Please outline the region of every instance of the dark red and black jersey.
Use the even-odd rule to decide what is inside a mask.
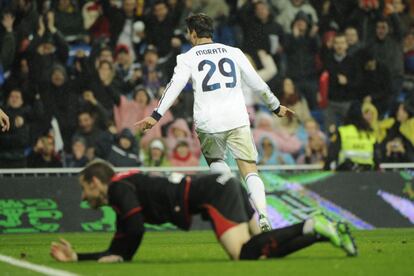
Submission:
[[[181,181],[177,183],[170,182],[167,178],[150,176],[143,174],[138,171],[130,171],[125,173],[121,173],[114,176],[108,190],[108,200],[109,204],[115,211],[118,218],[125,218],[137,212],[141,214],[144,222],[152,224],[160,224],[170,222],[184,230],[188,230],[191,222],[188,213],[188,193],[192,178],[183,176]]]

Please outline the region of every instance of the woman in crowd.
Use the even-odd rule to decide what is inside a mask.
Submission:
[[[274,118],[268,113],[261,112],[257,114],[255,122],[255,126],[253,130],[253,134],[254,140],[257,146],[259,143],[260,137],[264,134],[271,136],[276,141],[280,151],[293,154],[298,153],[302,145],[300,141],[296,136],[280,130],[275,127]]]
[[[265,134],[259,138],[258,151],[259,156],[258,157],[258,165],[294,165],[295,161],[291,155],[287,153],[280,152],[277,146],[277,142],[271,138],[274,137]]]
[[[304,122],[312,118],[309,109],[308,105],[305,98],[301,96],[297,90],[296,90],[294,82],[289,78],[286,78],[283,80],[282,95],[280,99],[281,104],[289,108],[295,112],[295,116],[275,120],[275,127],[279,130],[286,132],[292,135],[298,135],[299,137],[304,136],[297,132],[303,132],[303,126]]]

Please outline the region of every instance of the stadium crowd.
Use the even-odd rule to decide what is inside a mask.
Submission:
[[[254,139],[259,153],[258,164],[265,165],[325,163],[325,167],[332,168],[330,155],[339,135],[346,135],[348,131],[337,127],[346,124],[360,125],[354,115],[359,112],[375,144],[375,162],[414,162],[414,2],[402,0],[204,0],[54,0],[1,0],[0,5],[0,107],[10,116],[11,126],[10,131],[0,133],[0,168],[81,167],[94,158],[102,158],[117,166],[194,166],[205,164],[193,126],[192,115],[193,94],[190,82],[160,122],[152,130],[142,133],[133,124],[151,113],[173,73],[177,55],[191,48],[186,39],[185,19],[189,14],[202,12],[212,17],[215,23],[214,41],[241,48],[281,102],[297,113],[293,118],[277,118],[269,113],[257,95],[244,88],[246,105],[249,112]]]

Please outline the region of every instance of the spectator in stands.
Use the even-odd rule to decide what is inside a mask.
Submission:
[[[324,165],[324,163],[327,157],[327,145],[324,139],[320,136],[313,136],[315,137],[311,137],[307,138],[309,139],[307,146],[305,148],[305,163],[308,164],[319,164]]]
[[[314,8],[318,14],[318,24],[320,31],[320,35],[330,31],[335,30],[343,29],[346,25],[345,24],[346,19],[348,18],[350,13],[354,10],[356,5],[355,1],[329,0],[309,0],[309,2]]]
[[[28,167],[35,168],[58,168],[63,167],[62,163],[59,156],[55,153],[54,136],[50,135],[41,136],[38,138],[36,143],[28,157]]]
[[[402,45],[403,37],[403,30],[399,16],[396,12],[392,5],[388,5],[391,13],[388,18],[381,17],[377,20],[376,25],[375,39],[371,45],[374,56],[377,60],[384,62],[391,75],[391,85],[392,87],[391,104],[395,103],[402,87],[404,68],[403,49]]]
[[[137,137],[139,137],[140,143],[140,148],[146,150],[147,150],[149,144],[154,138],[158,138],[163,136],[163,129],[166,129],[167,125],[174,121],[174,117],[170,111],[167,111],[161,119],[158,124],[154,126],[151,130],[149,130],[144,133],[140,132],[136,133]],[[143,116],[142,118],[149,115],[154,109],[158,103],[153,97],[151,93],[142,87],[139,87],[136,92],[134,99],[136,103],[140,109],[135,111],[137,116]],[[128,119],[131,127],[136,131],[136,127],[133,125],[136,123]],[[147,97],[150,101],[149,104],[146,104]],[[128,116],[126,112],[126,116]]]
[[[91,111],[87,110],[81,110],[78,114],[78,130],[74,134],[75,137],[83,137],[86,141],[87,149],[87,153],[88,159],[92,160],[96,157],[106,159],[110,151],[113,140],[112,134],[105,130],[100,129],[96,124],[96,120]]]
[[[278,120],[275,120],[275,128],[281,131],[284,131],[292,135],[299,135],[299,131],[303,130],[304,122],[312,118],[308,107],[306,99],[300,95],[296,88],[296,84],[289,78],[284,78],[282,86],[282,94],[280,98],[280,103],[285,106],[289,108],[295,112],[295,116],[287,118],[282,118]]]
[[[29,72],[33,69],[30,68],[26,55],[22,55],[21,57],[16,59],[14,65],[10,71],[10,75],[3,86],[5,91],[9,91],[17,86],[21,89],[25,103],[31,105],[35,99],[36,91],[34,82],[30,79],[32,74]]]
[[[382,162],[387,163],[404,163],[411,162],[414,160],[410,160],[410,157],[404,145],[404,143],[400,137],[395,137],[395,138],[389,141],[385,144],[385,155],[382,160]]]
[[[178,140],[173,150],[172,149],[172,154],[170,160],[170,162],[172,166],[182,167],[187,166],[189,167],[194,166],[198,166],[199,164],[199,160],[193,153],[187,140]]]
[[[47,132],[50,127],[51,120],[55,117],[58,122],[61,134],[63,139],[66,153],[70,151],[71,141],[73,133],[76,129],[76,115],[79,109],[78,102],[79,104],[78,95],[75,85],[68,78],[65,67],[57,64],[52,67],[51,72],[48,82],[45,82],[40,85],[40,96],[45,108],[45,117],[42,128],[43,132]]]
[[[405,75],[413,76],[414,74],[414,32],[410,31],[405,35],[403,43],[404,61],[404,67]]]
[[[348,111],[344,125],[339,127],[337,132],[335,132],[331,138],[331,142],[329,146],[327,161],[325,164],[325,168],[329,169],[358,171],[371,170],[377,167],[379,160],[376,149],[376,139],[373,131],[368,122],[364,119],[360,102],[355,101],[351,105]]]
[[[60,31],[67,41],[72,41],[81,37],[84,33],[83,18],[80,9],[80,7],[75,3],[80,1],[62,0],[52,1],[52,8],[54,9],[56,20],[56,28]]]
[[[145,50],[147,46],[147,42],[145,36],[145,25],[143,21],[136,21],[133,25],[133,32],[132,37],[133,49],[135,57],[135,61],[142,61]]]
[[[71,149],[71,153],[67,155],[66,154],[65,167],[76,168],[84,167],[89,161],[89,160],[87,156],[87,147],[86,140],[82,137],[80,137],[74,136],[72,140]]]
[[[358,0],[358,5],[349,16],[346,20],[346,24],[349,26],[355,26],[361,39],[362,43],[368,43],[373,40],[375,31],[375,27],[377,18],[381,15],[380,5],[379,0]]]
[[[166,83],[166,77],[162,67],[159,63],[159,56],[158,51],[152,44],[146,49],[142,66],[142,74],[143,84],[153,95],[158,96],[160,90]]]
[[[305,135],[303,138],[304,149],[304,153],[298,158],[297,162],[301,164],[305,163],[308,164],[323,164],[327,156],[327,139],[325,134],[321,131],[318,123],[313,119],[309,119],[304,123],[305,129]]]
[[[29,50],[30,64],[29,67],[37,69],[30,72],[34,75],[33,79],[37,84],[49,81],[53,65],[58,64],[65,65],[68,57],[69,48],[68,45],[56,27],[54,21],[54,13],[50,11],[46,15],[39,17],[38,27],[37,31],[34,35],[33,39],[30,43]]]
[[[108,156],[107,160],[113,165],[117,167],[136,167],[140,165],[139,154],[139,149],[137,143],[133,134],[129,129],[123,129],[116,137],[114,142],[111,147],[111,150]]]
[[[121,92],[121,85],[117,79],[115,79],[115,71],[112,63],[105,60],[101,60],[98,65],[98,74],[91,80],[90,89],[93,93],[98,102],[110,113],[112,118],[113,107],[116,105],[119,105]]]
[[[402,23],[404,27],[412,28],[414,23],[414,19],[411,9],[412,11],[413,5],[407,0],[393,0],[392,3],[394,6],[394,8],[399,15],[400,18]],[[388,11],[386,7],[385,9],[386,12],[389,13],[389,9]]]
[[[403,43],[404,61],[404,75],[403,90],[408,94],[413,92],[414,90],[414,31],[411,30],[405,35]]]
[[[347,50],[348,46],[345,35],[338,33],[334,39],[334,52],[328,59],[325,68],[329,74],[329,90],[328,97],[329,101],[324,115],[326,130],[332,125],[341,124],[344,120],[350,105],[353,100],[358,99],[357,91],[359,83],[360,72],[358,72],[359,67],[354,58],[353,58],[347,54]]]
[[[386,137],[383,142],[383,149],[386,153],[386,157],[394,158],[394,152],[398,155],[402,155],[404,159],[410,162],[414,162],[414,100],[410,99],[399,105],[394,118],[394,123],[390,129],[388,129]]]
[[[140,64],[133,62],[133,57],[128,46],[124,45],[118,45],[115,51],[115,70],[127,89],[127,91],[123,91],[123,93],[129,96],[132,94],[133,88],[142,83],[142,70]]]
[[[273,16],[267,3],[263,1],[257,1],[254,3],[250,3],[249,1],[239,10],[239,19],[243,34],[243,50],[253,57],[255,61],[258,50],[264,50],[272,55],[275,55],[281,51],[284,38],[284,33],[281,26],[275,22]],[[257,68],[261,68],[260,64]]]
[[[395,121],[393,118],[389,118],[381,120],[379,120],[378,111],[376,107],[369,101],[364,101],[362,107],[363,115],[365,120],[368,122],[372,129],[374,133],[377,143],[382,143],[385,138],[387,134],[387,130],[393,125]]]
[[[133,0],[122,0],[122,7],[120,8],[116,7],[111,1],[107,0],[99,0],[103,10],[103,14],[108,18],[111,37],[110,41],[113,48],[115,48],[116,45],[121,44],[127,45],[129,49],[133,49],[133,43],[132,39],[133,35],[132,31],[134,22],[139,19],[136,13],[136,7],[137,1]]]
[[[316,70],[316,54],[318,53],[319,43],[319,38],[317,34],[318,28],[313,23],[310,16],[304,12],[299,11],[292,23],[292,32],[286,36],[285,46],[285,50],[287,58],[287,76],[293,80],[297,88],[306,99],[311,109],[316,109],[317,105],[317,97],[316,97],[318,88]]]
[[[291,25],[294,19],[298,12],[302,11],[310,16],[312,21],[316,24],[318,23],[318,19],[317,14],[313,6],[309,4],[306,0],[270,0],[270,3],[280,12],[277,18],[277,22],[282,25],[283,28],[286,33],[291,33]]]
[[[179,141],[185,140],[187,143],[189,148],[193,155],[197,158],[201,155],[201,151],[198,143],[195,142],[190,129],[186,121],[181,118],[177,118],[173,123],[169,125],[167,133],[166,142],[169,152],[172,153],[176,146]]]
[[[108,110],[104,108],[102,104],[95,98],[93,91],[89,90],[84,90],[81,95],[80,105],[80,109],[85,108],[91,111],[92,114],[96,121],[96,126],[101,129],[103,130],[107,130],[112,121],[111,114]]]
[[[259,64],[263,65],[259,70],[257,65],[249,54],[246,55],[257,72],[260,77],[266,82],[272,81],[278,72],[276,64],[272,56],[264,50],[257,50],[257,56],[259,59]],[[253,123],[255,119],[255,115],[256,111],[255,109],[258,105],[263,106],[263,101],[258,94],[254,92],[251,88],[243,83],[242,91],[243,91],[245,102],[249,115],[251,123]],[[268,107],[263,107],[264,111]]]
[[[125,96],[121,96],[119,105],[114,107],[114,119],[117,130],[120,131],[125,128],[130,129],[134,134],[136,130],[134,126],[135,122],[144,118],[146,114],[151,113],[151,105],[152,95],[143,86],[139,86],[135,88],[133,93],[132,100],[130,100]]]
[[[173,16],[169,11],[167,3],[160,0],[156,0],[152,6],[152,10],[150,15],[145,19],[145,25],[150,27],[146,28],[146,35],[148,44],[154,45],[157,48],[159,57],[164,57],[170,52],[171,48],[171,40],[174,34],[174,31],[177,26]]]
[[[221,0],[212,1],[206,0],[193,0],[192,3],[192,9],[191,9],[193,14],[202,13],[203,13],[212,18],[216,20],[222,17],[228,17],[229,15],[229,7],[226,2],[227,1]]]
[[[349,56],[357,55],[362,50],[364,45],[363,44],[359,39],[359,36],[358,31],[355,27],[351,26],[347,26],[349,27],[346,27],[344,32],[348,46],[348,47],[347,51]]]
[[[258,146],[260,138],[265,134],[272,137],[272,140],[276,141],[279,149],[283,152],[294,154],[298,153],[302,145],[299,139],[294,135],[292,135],[284,131],[278,130],[275,126],[275,122],[274,124],[275,119],[268,113],[262,112],[257,113],[254,128],[252,132],[255,143]]]
[[[9,93],[6,105],[2,107],[3,111],[9,116],[10,128],[8,132],[0,132],[0,168],[22,168],[26,167],[26,160],[25,151],[30,145],[30,123],[31,111],[30,107],[24,105],[23,96],[21,90],[15,89]]]
[[[367,101],[372,102],[375,106],[380,111],[378,115],[381,118],[388,112],[389,108],[390,98],[392,94],[392,82],[390,73],[386,65],[380,60],[376,59],[371,51],[367,49],[360,52],[359,59],[362,65],[362,73],[359,91],[359,96],[361,100],[363,99]]]
[[[279,147],[278,149],[277,142],[270,136],[265,134],[260,137],[257,147],[258,149],[258,165],[294,165],[295,161],[291,154],[280,152]]]
[[[7,13],[0,14],[1,18],[0,37],[0,88],[4,81],[3,73],[9,70],[13,62],[15,57],[15,52],[16,46],[15,35],[13,31],[13,24],[15,19],[11,13]]]
[[[15,17],[15,22],[14,22],[16,37],[16,48],[21,51],[25,51],[29,43],[29,36],[36,32],[36,27],[37,29],[39,15],[37,7],[37,1],[24,0],[18,1],[13,0],[9,7]]]
[[[334,50],[333,49],[334,39],[336,35],[336,31],[331,30],[324,33],[323,32],[322,39],[322,44],[319,50],[319,52],[317,56],[317,66],[318,72],[319,72],[325,69],[327,63],[331,55],[333,55]]]
[[[109,46],[105,46],[105,45],[98,49],[98,53],[95,60],[95,67],[98,68],[101,61],[106,61],[112,64],[114,63],[114,56],[112,50]]]
[[[175,26],[177,26],[177,29],[184,33],[186,32],[186,25],[185,20],[192,11],[192,7],[193,7],[195,1],[181,0],[168,0],[167,3],[169,11],[172,15]],[[220,4],[221,1],[216,1],[217,6],[221,8],[222,8]]]
[[[162,138],[154,138],[149,144],[148,150],[146,156],[144,160],[144,166],[163,167],[170,166],[170,162],[168,158],[167,148],[166,147]]]

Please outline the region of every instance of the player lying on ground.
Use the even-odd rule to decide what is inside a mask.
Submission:
[[[80,174],[79,180],[83,190],[82,198],[87,201],[91,207],[95,209],[104,205],[110,205],[116,212],[116,232],[109,247],[106,251],[94,253],[76,253],[67,241],[53,242],[51,246],[51,254],[56,260],[64,262],[88,260],[97,260],[101,262],[115,262],[131,260],[139,247],[145,231],[143,223],[159,224],[170,222],[184,230],[190,230],[192,216],[196,214],[204,214],[210,221],[219,241],[232,260],[244,259],[275,258],[282,257],[320,241],[329,241],[334,245],[343,249],[348,255],[353,256],[357,254],[356,248],[347,226],[343,223],[333,223],[322,215],[317,215],[298,224],[283,228],[261,233],[256,221],[253,217],[254,211],[251,206],[246,192],[238,180],[234,178],[229,174],[219,174],[205,175],[196,177],[184,176],[177,181],[161,177],[149,176],[141,173],[137,170],[116,174],[108,163],[101,161],[93,161]]]

